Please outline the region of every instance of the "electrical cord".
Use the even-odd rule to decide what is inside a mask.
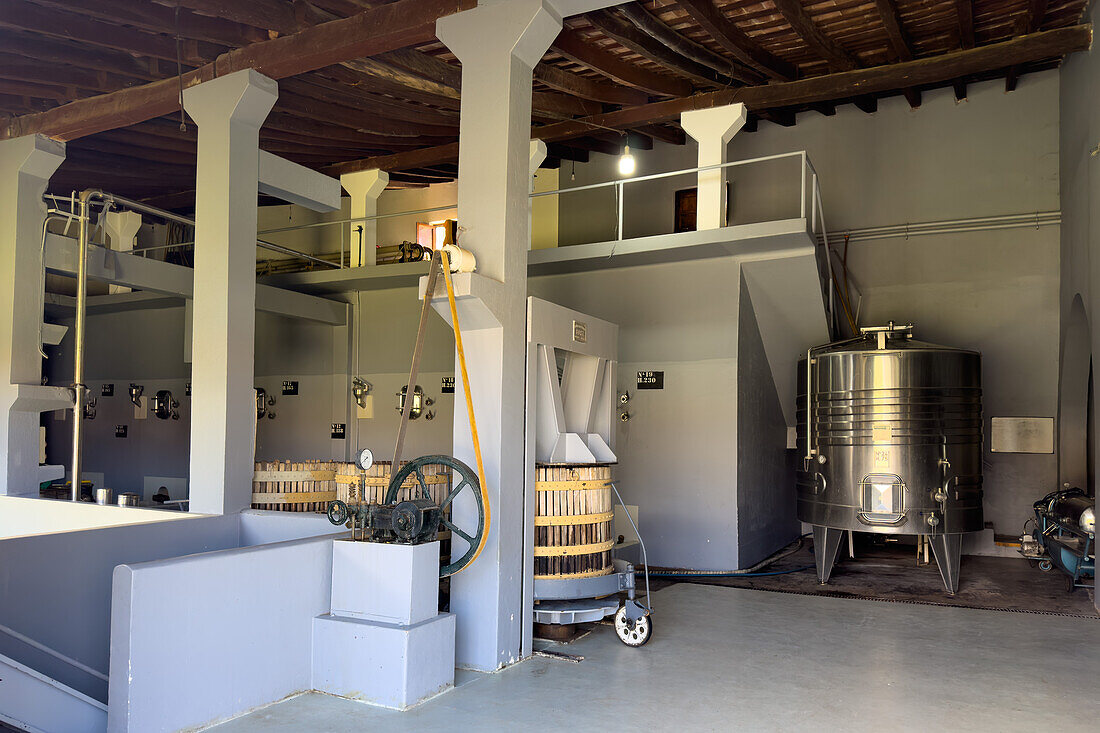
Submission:
[[[778,552],[749,568],[741,570],[726,571],[686,570],[650,571],[650,576],[659,577],[754,577],[785,574],[813,568],[815,566],[807,566],[789,570],[761,573],[757,571],[799,551],[803,547],[805,538],[810,536],[810,532],[799,537],[797,543],[792,546]]]
[[[786,570],[754,573],[740,572],[735,571],[718,573],[706,572],[699,573],[674,571],[650,571],[650,575],[654,577],[669,578],[730,578],[753,577],[761,577],[782,575],[814,569],[814,565],[808,565],[800,567]]]

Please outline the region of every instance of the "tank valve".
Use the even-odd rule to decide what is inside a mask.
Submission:
[[[827,461],[827,460],[826,456],[822,454],[818,454],[817,457],[817,462],[822,465],[824,465]]]
[[[940,523],[940,519],[934,514],[930,514],[927,518],[927,524],[931,527],[936,527]]]
[[[628,392],[624,392],[619,394],[619,400],[620,404],[628,404],[630,400],[630,396]]]
[[[631,419],[631,415],[627,412],[622,412],[619,416],[620,421],[626,423]]]
[[[946,503],[949,497],[948,493],[942,488],[939,488],[932,492],[932,497],[935,502],[942,504]]]

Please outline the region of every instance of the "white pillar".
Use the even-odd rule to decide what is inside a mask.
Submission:
[[[683,112],[681,116],[681,128],[698,143],[698,167],[717,165],[727,162],[727,147],[730,140],[744,125],[747,119],[747,112],[743,102],[720,107]],[[715,169],[698,173],[697,206],[697,230],[721,228],[725,222],[725,169]]]
[[[547,147],[545,142],[538,139],[530,140],[529,153],[529,161],[528,194],[533,193],[535,186],[535,175],[540,166],[547,156]],[[529,204],[528,215],[528,249],[533,248],[533,243],[531,237],[533,213],[534,206]]]
[[[142,218],[139,213],[130,211],[109,211],[104,220],[104,227],[112,250],[122,252],[132,252],[135,239],[142,223]],[[110,283],[109,290],[110,294],[131,292],[131,288]]]
[[[196,182],[196,225],[192,386],[192,417],[190,467],[190,511],[217,514],[237,512],[250,505],[255,441],[254,356],[258,162],[258,131],[279,95],[277,83],[253,70],[242,70],[190,88],[184,91],[184,106],[199,128]]]
[[[42,197],[50,177],[65,158],[65,146],[44,136],[36,135],[0,141],[0,453],[4,458],[0,473],[0,495],[38,496],[40,444],[39,412],[71,405],[71,399],[64,401],[62,390],[41,386],[41,356],[44,283],[42,252],[42,227],[46,209]]]
[[[350,216],[352,219],[377,215],[377,200],[388,184],[389,176],[387,172],[375,169],[340,175],[340,183],[350,196]],[[377,220],[354,222],[349,223],[348,249],[350,267],[369,266],[376,264],[377,230]],[[358,229],[362,226],[362,235],[360,238]]]
[[[442,18],[437,23],[437,36],[462,61],[462,86],[457,217],[463,230],[459,244],[475,253],[486,296],[481,302],[491,316],[469,323],[463,311],[460,317],[485,469],[492,520],[481,557],[451,580],[451,609],[457,616],[456,663],[463,667],[490,671],[519,660],[523,617],[522,592],[525,384],[526,267],[529,240],[529,193],[532,158],[530,140],[532,69],[561,29],[561,17],[540,0],[511,0],[480,4],[477,8]],[[454,456],[474,467],[470,426],[459,397],[454,418]],[[461,396],[464,388],[457,383],[455,396]]]

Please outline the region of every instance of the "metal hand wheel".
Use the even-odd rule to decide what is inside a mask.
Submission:
[[[330,522],[335,525],[342,525],[347,523],[350,513],[346,503],[340,500],[333,500],[328,504],[327,511],[327,515]]]
[[[387,492],[385,501],[388,505],[397,503],[401,487],[410,476],[415,476],[414,490],[422,498],[432,500],[424,468],[431,465],[447,466],[452,472],[452,487],[449,492],[439,503],[444,512],[441,522],[442,527],[466,541],[469,546],[464,554],[441,568],[440,575],[444,577],[457,573],[471,562],[480,544],[485,528],[485,515],[480,485],[476,472],[464,463],[450,456],[442,455],[428,455],[410,461],[392,476]],[[476,527],[460,528],[449,518],[446,510],[462,491],[469,491],[476,503],[478,513]]]

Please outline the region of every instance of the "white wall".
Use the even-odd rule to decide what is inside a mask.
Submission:
[[[312,618],[330,611],[332,542],[327,539],[309,539],[257,547],[187,556],[154,562],[121,565],[114,570],[111,624],[111,675],[107,725],[109,731],[168,731],[199,728],[311,688]]]
[[[851,105],[840,106],[833,117],[803,112],[792,129],[761,121],[757,133],[740,133],[730,143],[730,160],[740,160],[805,149],[821,178],[826,224],[832,230],[1057,210],[1059,206],[1059,77],[1053,71],[1024,76],[1015,92],[1005,95],[1002,81],[969,85],[967,102],[956,103],[951,89],[924,93],[922,107],[913,111],[901,97],[879,101],[879,112],[868,116]],[[1055,416],[1057,409],[1059,234],[1057,226],[856,242],[850,246],[849,262],[852,278],[863,291],[861,326],[892,320],[915,323],[918,339],[983,351],[986,516],[999,534],[1017,534],[1035,499],[1057,486],[1057,464],[1054,455],[1008,455],[989,452],[988,428],[990,416]],[[733,170],[731,224],[798,216],[798,162],[781,160]],[[561,197],[561,245],[614,238],[614,207],[612,194],[582,192]],[[651,190],[626,191],[627,237],[672,231],[674,191],[695,184],[679,177],[646,184]],[[635,152],[640,175],[695,166],[695,144],[677,147],[656,143],[653,151]],[[575,183],[563,176],[565,187],[615,179],[613,156],[594,155],[591,164],[578,164]],[[1081,102],[1096,96],[1081,92]]]
[[[1100,214],[1100,157],[1094,157],[1093,152],[1100,143],[1100,55],[1094,50],[1074,54],[1065,61],[1060,72],[1060,137],[1061,193],[1063,220],[1061,243],[1060,308],[1062,319],[1063,376],[1072,377],[1076,365],[1071,363],[1076,351],[1083,362],[1091,356],[1093,344],[1100,343],[1100,308],[1095,295],[1100,292],[1100,258],[1095,254],[1100,248],[1100,226],[1094,226],[1093,217]],[[1065,401],[1062,410],[1063,428],[1072,431],[1079,440],[1083,432],[1089,439],[1075,459],[1079,465],[1066,467],[1070,476],[1083,476],[1096,487],[1095,457],[1100,449],[1100,435],[1092,405],[1082,406],[1084,391],[1066,378],[1060,386]],[[1078,298],[1083,306],[1083,334],[1071,329],[1074,319],[1073,304]],[[1100,13],[1093,4],[1089,20],[1095,23]],[[1091,367],[1081,363],[1081,375],[1091,372]],[[1094,599],[1100,609],[1100,595]]]

